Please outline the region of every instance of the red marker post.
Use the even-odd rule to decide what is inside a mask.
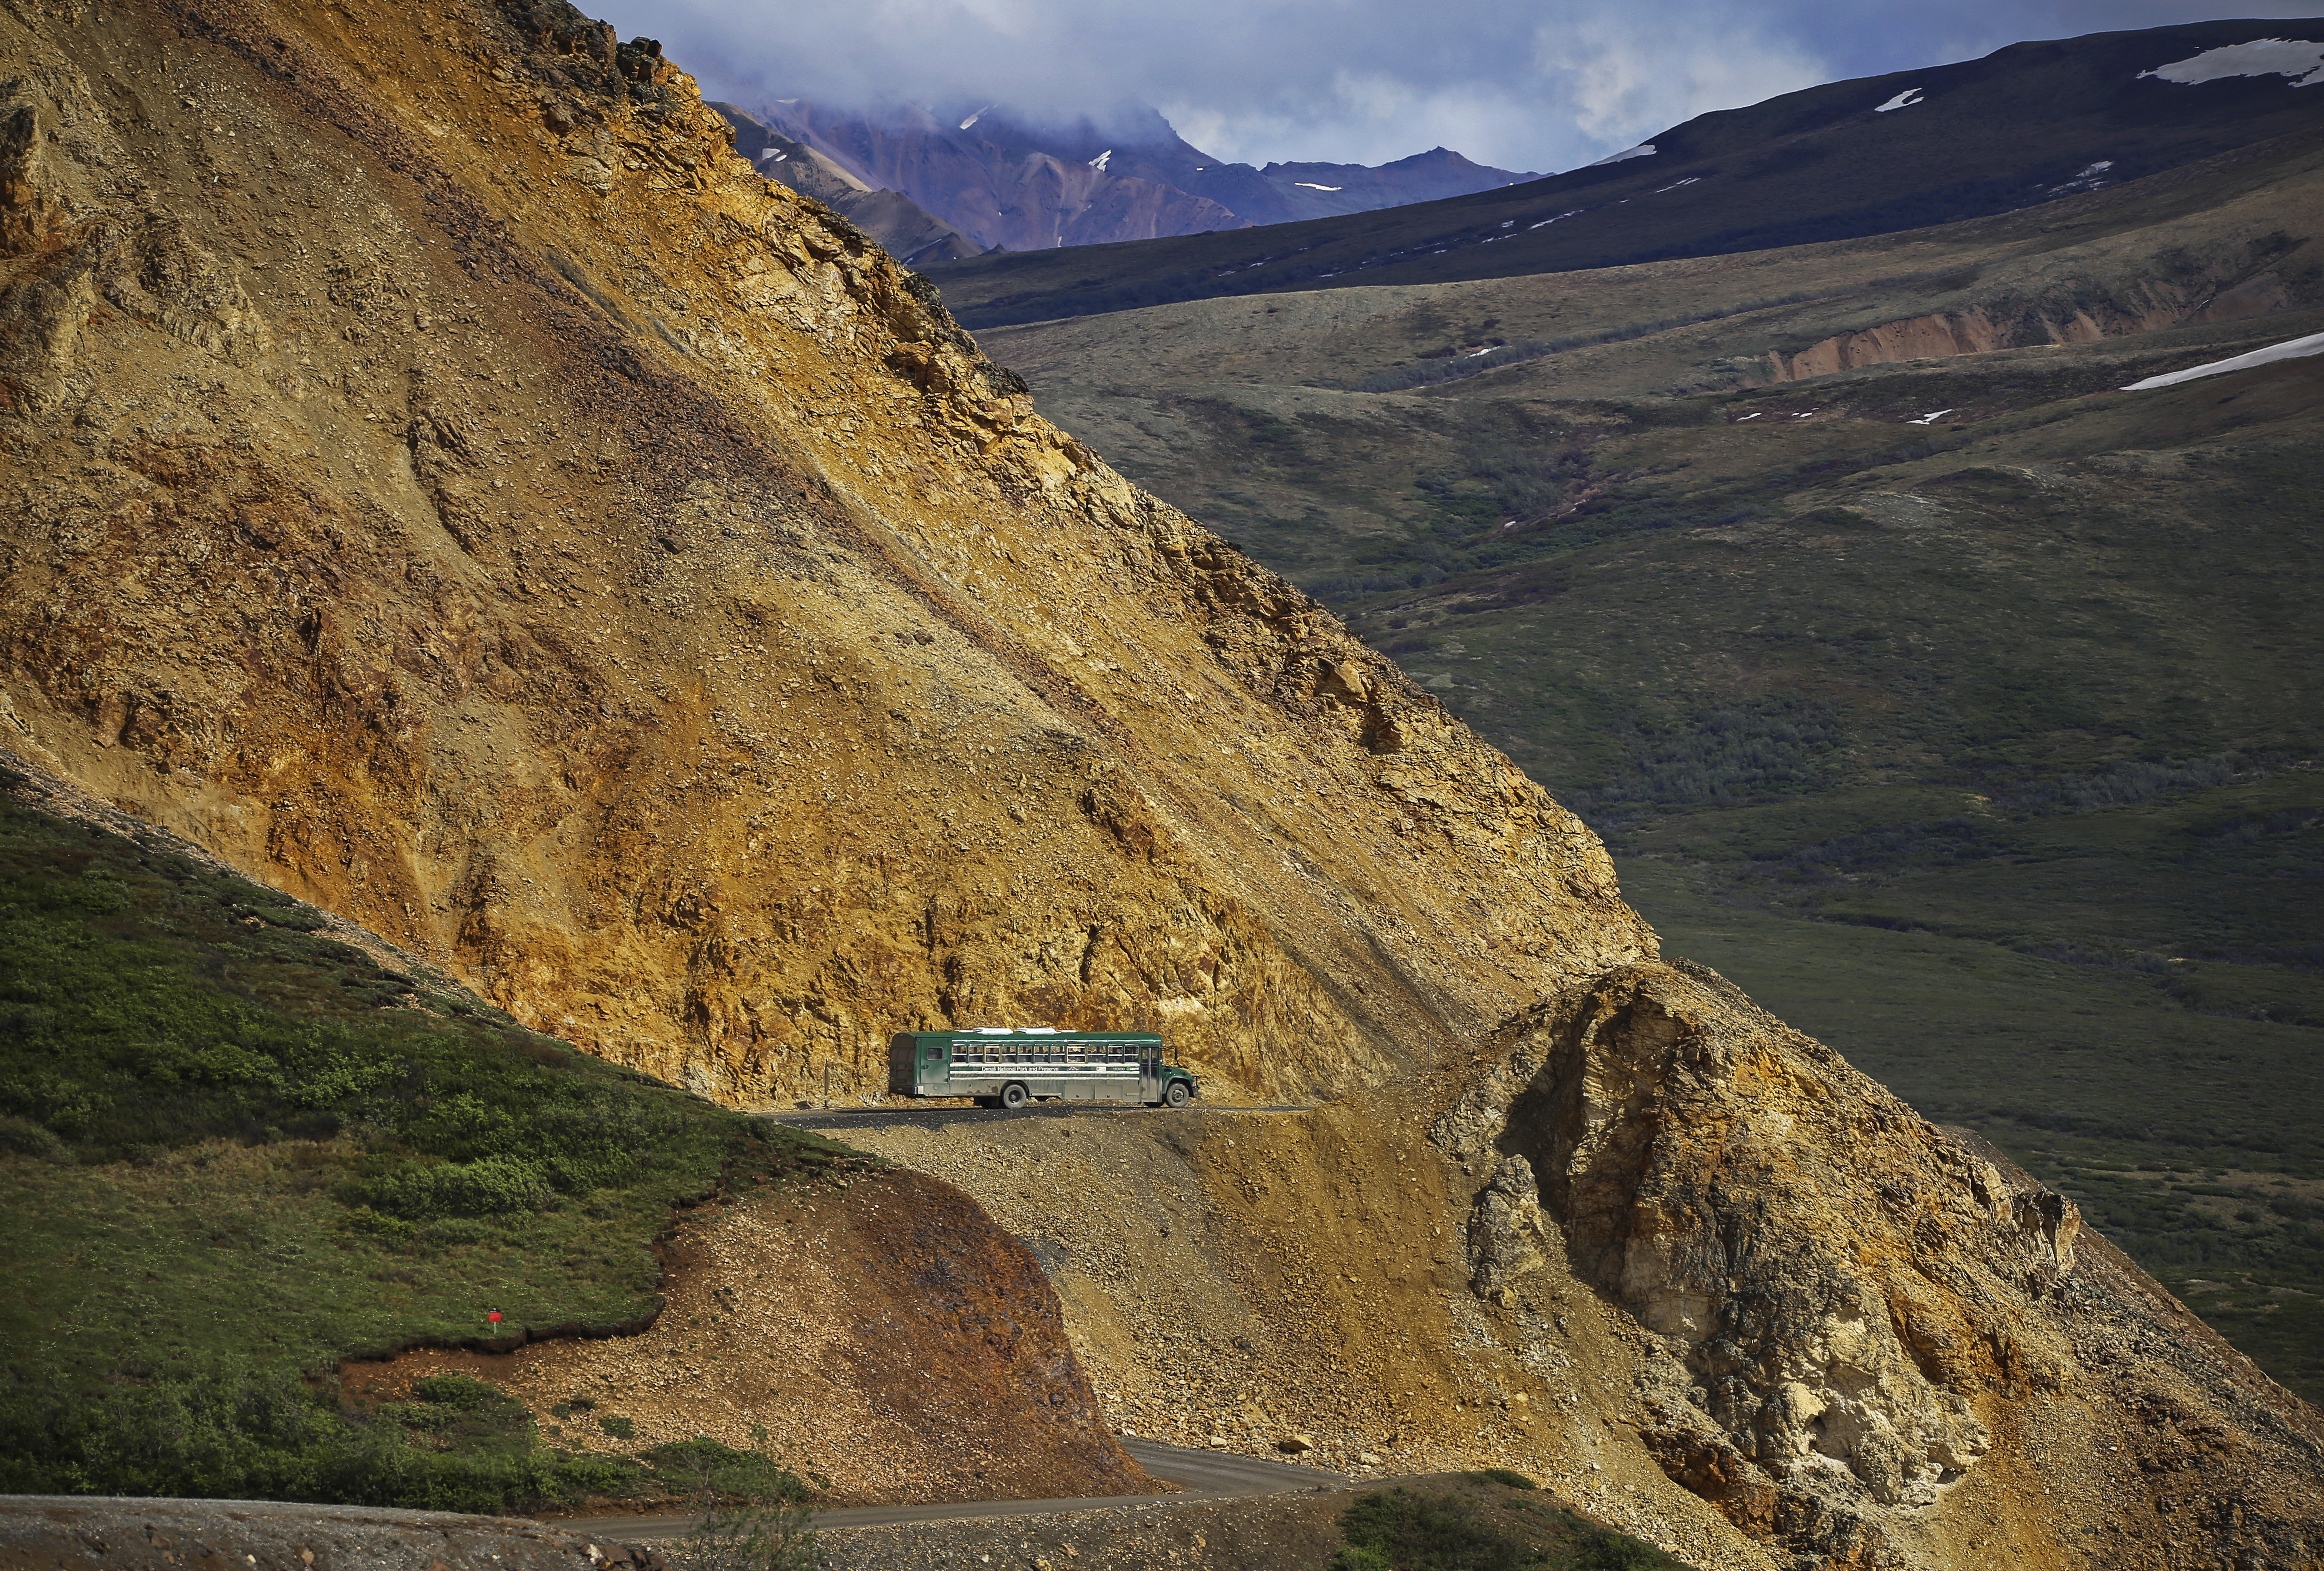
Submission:
[[[495,1308],[488,1311],[486,1317],[489,1328],[495,1333],[499,1330],[503,1317],[502,1311]]]

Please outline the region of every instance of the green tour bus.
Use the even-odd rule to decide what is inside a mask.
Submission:
[[[983,1104],[1019,1109],[1038,1096],[1091,1102],[1115,1102],[1183,1108],[1198,1092],[1191,1073],[1162,1062],[1163,1040],[1154,1034],[1074,1032],[1047,1027],[1007,1028],[982,1027],[954,1030],[898,1033],[890,1041],[890,1091],[913,1096],[970,1096]]]

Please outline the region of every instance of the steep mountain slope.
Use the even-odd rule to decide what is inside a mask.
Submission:
[[[1057,256],[991,257],[936,271],[949,306],[971,328],[1020,323],[1168,302],[1305,289],[1498,278],[1883,234],[2041,204],[2315,126],[2319,109],[2301,50],[2235,54],[2264,38],[2324,39],[2324,22],[2214,22],[2011,46],[1978,60],[1822,86],[1683,123],[1618,158],[1512,188],[1368,217],[1245,234],[1198,236]]]
[[[108,108],[69,75],[20,89],[23,240],[10,288],[11,403],[29,421],[9,527],[9,698],[24,751],[420,951],[455,961],[521,1019],[740,1101],[881,1085],[890,1030],[958,1017],[1166,1022],[1206,1072],[1269,1095],[1354,1083],[1405,1054],[1438,1052],[1563,977],[1652,950],[1579,823],[1289,587],[1130,488],[1045,421],[893,263],[733,156],[723,124],[648,52],[538,54],[521,79],[438,75],[358,91],[328,59],[390,60],[410,42],[324,12],[275,75],[218,72],[213,97]],[[91,35],[143,72],[161,62],[106,23]],[[1430,877],[1390,883],[1379,871],[1426,856]],[[97,445],[30,439],[63,419]],[[1420,836],[1439,819],[1461,831],[1442,853]]]
[[[2324,1537],[2324,1458],[2314,1416],[2100,1249],[2069,1250],[2072,1208],[1963,1148],[1698,969],[1665,966],[1581,822],[1299,591],[1120,476],[1044,420],[912,274],[733,152],[725,126],[659,53],[557,5],[394,10],[172,0],[0,17],[9,69],[0,340],[11,483],[0,492],[0,718],[33,762],[444,964],[514,1016],[733,1103],[876,1092],[892,1029],[1017,1020],[1164,1026],[1216,1095],[1314,1099],[1249,1144],[1210,1145],[1202,1115],[1130,1114],[1100,1130],[1189,1148],[1183,1169],[1107,1167],[1103,1184],[1019,1181],[1011,1211],[1186,1202],[1187,1298],[1212,1291],[1247,1319],[1191,1322],[1254,1385],[1277,1376],[1234,1343],[1293,1346],[1285,1416],[1401,1415],[1478,1461],[1538,1453],[1617,1522],[1666,1529],[1715,1565],[1969,1566],[2000,1541],[2030,1564],[2217,1565],[2296,1558]],[[1181,1356],[1164,1336],[1125,1336],[1101,1294],[1066,1304],[1067,1335]],[[727,1234],[760,1267],[736,1319],[765,1326],[797,1285]],[[1111,1234],[1131,1259],[1178,1243],[1177,1226]],[[101,1311],[141,1290],[124,1271],[91,1289]],[[880,1328],[862,1326],[853,1354],[885,1368]],[[779,1356],[761,1332],[714,1351]]]
[[[883,112],[850,111],[794,98],[767,103],[759,116],[869,185],[899,190],[988,248],[1021,252],[1200,234],[1362,211],[1503,188],[1535,177],[1481,166],[1443,147],[1380,166],[1269,163],[1264,169],[1221,161],[1193,147],[1151,109],[1128,109],[1102,125],[1035,125],[991,105],[958,116],[913,106]]]
[[[2129,382],[2324,328],[2324,150],[2292,138],[2048,208],[1883,239],[1533,279],[1210,302],[987,334],[1057,415],[1135,474],[1333,599],[1425,684],[1609,831],[1632,894],[1672,938],[1828,1038],[1932,1114],[1972,1124],[2082,1197],[2103,1225],[2303,1391],[2323,1394],[2324,1248],[2311,1209],[2324,1196],[2323,1104],[2308,1065],[2324,1008],[2316,916],[2314,629],[2294,608],[2316,590],[2317,359],[2133,395]]]

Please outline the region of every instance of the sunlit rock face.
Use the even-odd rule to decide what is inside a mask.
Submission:
[[[1998,1544],[2126,1566],[2296,1562],[2324,1539],[2315,1422],[2025,1179],[1944,1133],[1704,971],[1665,966],[1590,830],[1312,601],[1041,419],[919,281],[843,220],[752,171],[674,65],[558,5],[411,10],[180,0],[0,13],[0,735],[13,753],[456,970],[525,1021],[733,1103],[876,1095],[896,1030],[976,1023],[1160,1028],[1215,1096],[1314,1099],[1310,1119],[1186,1159],[1194,1213],[1239,1216],[1220,1280],[1265,1255],[1330,1254],[1343,1269],[1282,1277],[1286,1327],[1320,1343],[1314,1292],[1346,1292],[1346,1380],[1314,1384],[1316,1413],[1424,1411],[1434,1455],[1468,1465],[1527,1443],[1577,1486],[1608,1456],[1748,1554],[1838,1566],[1996,1564]],[[1268,1179],[1297,1127],[1316,1140],[1298,1186]],[[1555,1376],[1561,1428],[1514,1419]],[[1445,1172],[1411,1178],[1432,1123]]]
[[[945,1022],[1161,1029],[1221,1095],[1341,1091],[1442,1056],[1547,992],[1654,951],[1590,831],[1309,599],[1050,427],[948,318],[935,292],[840,218],[753,171],[677,67],[567,8],[456,7],[439,20],[316,6],[194,5],[0,18],[10,69],[0,106],[0,402],[15,480],[0,499],[0,730],[26,757],[457,969],[525,1021],[736,1103],[880,1092],[890,1032]]]
[[[1652,1339],[1641,1437],[1670,1476],[1717,1505],[1739,1527],[1820,1563],[1907,1564],[1955,1512],[1949,1496],[1972,1478],[2006,1494],[2028,1436],[2080,1433],[2119,1481],[2123,1451],[2155,1445],[2155,1405],[2199,1399],[2259,1451],[2272,1447],[2314,1487],[2313,1414],[2282,1394],[2216,1381],[2234,1357],[2102,1241],[2080,1241],[2075,1207],[1957,1135],[1927,1123],[1827,1048],[1770,1017],[1714,972],[1685,962],[1628,966],[1512,1021],[1485,1074],[1435,1124],[1434,1138],[1452,1156],[1491,1179],[1477,1193],[1468,1227],[1474,1290],[1524,1316],[1529,1279],[1546,1289],[1566,1271],[1629,1313]],[[2129,1346],[2146,1359],[2134,1377],[2122,1363]],[[2313,1494],[2292,1519],[2313,1520]]]

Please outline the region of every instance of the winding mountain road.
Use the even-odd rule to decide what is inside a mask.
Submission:
[[[828,1132],[893,1125],[935,1129],[947,1124],[1027,1119],[1116,1118],[1153,1117],[1182,1119],[1199,1114],[1286,1114],[1313,1111],[1312,1106],[1301,1104],[1204,1104],[1198,1102],[1180,1110],[1116,1104],[1055,1101],[1031,1104],[1018,1110],[909,1103],[870,1108],[838,1108],[761,1112],[755,1115],[790,1126]]]
[[[1226,1453],[1183,1447],[1124,1437],[1120,1444],[1150,1476],[1181,1486],[1178,1493],[1036,1500],[1012,1500],[885,1505],[819,1511],[813,1517],[817,1528],[854,1528],[918,1521],[1050,1514],[1116,1506],[1195,1502],[1342,1488],[1350,1482],[1344,1475],[1322,1469]],[[650,1542],[683,1536],[700,1520],[692,1516],[541,1519],[546,1527],[626,1542]]]

